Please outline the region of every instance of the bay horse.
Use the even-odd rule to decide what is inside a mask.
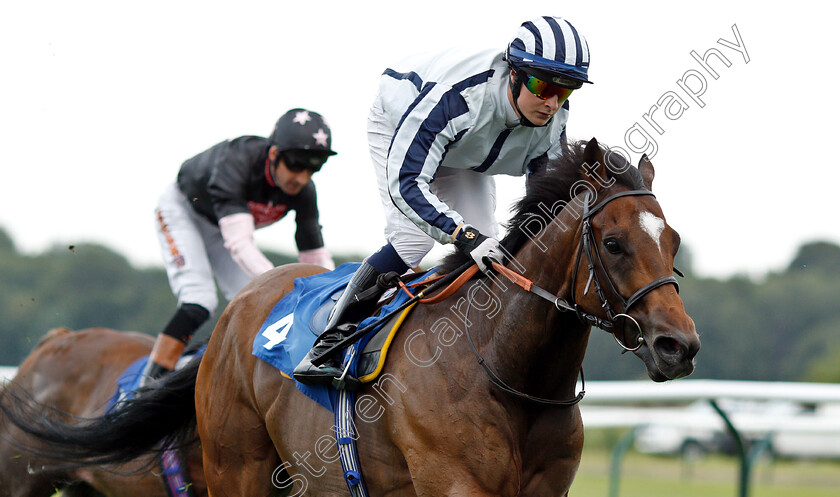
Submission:
[[[640,358],[654,382],[690,375],[700,343],[692,319],[686,314],[672,271],[680,237],[668,224],[651,191],[655,168],[645,156],[636,167],[605,149],[594,139],[567,145],[562,155],[529,184],[529,192],[519,201],[502,244],[512,256],[506,266],[522,276],[479,277],[468,282],[442,303],[415,306],[391,344],[381,378],[357,391],[355,437],[367,489],[372,496],[399,497],[478,496],[537,497],[567,495],[582,456],[583,428],[575,391],[592,324],[611,331],[620,345]],[[298,392],[294,383],[251,353],[256,334],[276,302],[292,290],[295,279],[324,271],[312,265],[291,264],[274,269],[253,280],[231,302],[220,317],[199,367],[172,375],[162,384],[160,394],[128,402],[122,419],[92,419],[88,434],[96,434],[96,447],[83,454],[66,448],[64,456],[122,460],[158,443],[159,434],[142,444],[125,441],[138,424],[153,425],[156,416],[145,407],[178,396],[174,384],[194,377],[195,407],[180,414],[185,418],[196,417],[208,487],[213,497],[287,495],[335,496],[347,494],[333,435],[333,414]],[[43,436],[74,437],[76,427],[29,423],[29,430]],[[444,261],[442,273],[462,265],[467,259],[456,253]]]
[[[9,388],[21,389],[44,406],[75,416],[92,417],[101,415],[116,389],[118,377],[130,364],[151,351],[153,339],[147,335],[134,332],[122,332],[104,328],[92,328],[75,331],[63,327],[50,330],[41,338],[32,352],[21,364]],[[57,462],[53,457],[43,457],[22,451],[22,447],[41,447],[38,451],[51,455],[51,445],[39,442],[17,428],[5,418],[0,417],[0,497],[48,497],[61,488],[63,497],[76,497],[102,495],[124,497],[168,497],[160,477],[147,467],[150,455],[117,467],[92,467],[57,470],[48,469]],[[196,497],[207,495],[203,479],[200,448],[194,447],[187,458],[190,474],[194,480],[192,489]]]

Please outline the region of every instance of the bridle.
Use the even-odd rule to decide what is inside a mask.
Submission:
[[[582,323],[600,328],[612,334],[614,338],[624,351],[634,351],[639,349],[644,342],[641,326],[628,312],[631,307],[654,289],[667,284],[674,284],[679,292],[679,285],[675,277],[671,275],[661,277],[643,286],[626,299],[618,291],[605,267],[598,249],[591,223],[592,217],[612,201],[627,196],[655,196],[650,190],[638,189],[616,193],[590,208],[590,191],[585,194],[581,224],[581,239],[575,259],[569,302],[540,287],[518,273],[500,264],[492,262],[494,269],[522,288],[552,303],[560,311],[574,312]],[[567,406],[576,404],[585,396],[583,373],[581,369],[581,391],[571,400],[555,400],[536,397],[521,392],[506,384],[486,363],[475,346],[470,335],[466,316],[471,302],[468,298],[468,306],[464,316],[465,333],[474,354],[490,377],[491,382],[501,389],[517,397],[541,404]],[[587,312],[576,302],[575,291],[581,259],[585,253],[589,275],[583,294],[587,294],[591,285],[594,289],[608,318],[604,319]],[[615,335],[620,328],[618,319],[629,319],[637,327],[638,335],[635,347],[628,347]],[[598,272],[602,272],[611,294],[619,303],[621,312],[616,312],[607,297]],[[675,268],[677,274],[682,275]]]
[[[617,343],[626,351],[637,351],[644,342],[641,326],[628,312],[631,307],[654,289],[667,284],[674,284],[679,294],[679,284],[673,275],[663,276],[643,286],[626,299],[618,292],[605,266],[599,252],[591,224],[592,217],[609,203],[618,198],[629,196],[655,196],[651,191],[640,189],[616,193],[589,209],[590,192],[585,193],[581,230],[581,242],[578,248],[574,269],[570,294],[572,306],[581,321],[598,327],[612,334]],[[607,316],[606,320],[585,312],[575,299],[575,291],[581,257],[584,252],[587,258],[589,274],[584,294],[588,292],[590,285],[593,285],[595,291]],[[616,335],[619,328],[617,320],[621,318],[628,319],[636,326],[638,334],[634,348],[625,344]],[[603,273],[610,292],[620,304],[620,312],[615,312],[604,292],[604,288],[598,276],[599,270]]]

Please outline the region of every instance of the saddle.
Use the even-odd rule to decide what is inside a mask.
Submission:
[[[388,349],[401,324],[415,306],[412,305],[400,313],[392,317],[381,326],[376,329],[366,342],[361,351],[356,368],[357,377],[361,383],[366,383],[375,380],[383,368]],[[324,331],[330,314],[344,290],[340,290],[331,295],[313,314],[309,322],[309,331],[317,337]],[[383,314],[382,309],[398,307],[392,304],[398,295],[398,288],[393,288],[386,291],[379,300],[372,313],[360,322],[363,323],[370,322]],[[423,279],[429,272],[411,275],[415,279]],[[401,299],[401,303],[407,299]]]

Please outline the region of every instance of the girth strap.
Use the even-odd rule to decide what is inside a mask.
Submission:
[[[355,441],[358,437],[353,421],[355,402],[355,394],[346,390],[339,390],[335,411],[334,426],[336,442],[343,474],[348,487],[349,492],[352,497],[368,497],[368,492],[364,480]]]

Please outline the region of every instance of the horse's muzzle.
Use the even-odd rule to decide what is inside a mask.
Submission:
[[[646,351],[651,356],[646,358],[641,354],[649,370],[649,375],[656,381],[662,381],[681,378],[690,375],[694,370],[694,358],[700,348],[700,341],[696,333],[689,336],[664,333],[653,338],[652,346]],[[662,376],[652,374],[651,365]]]

